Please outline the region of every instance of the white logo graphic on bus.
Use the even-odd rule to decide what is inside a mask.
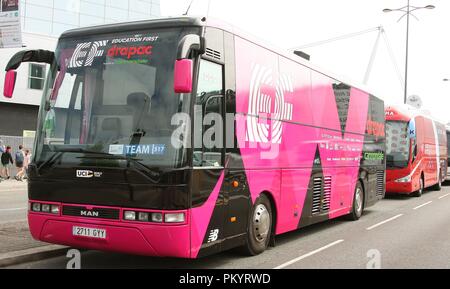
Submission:
[[[93,63],[95,58],[103,56],[105,51],[102,49],[108,44],[108,40],[88,42],[78,44],[70,61],[68,67],[69,68],[90,67]]]
[[[278,79],[274,79],[274,75],[273,70],[257,64],[254,65],[250,83],[248,116],[247,121],[247,131],[246,140],[250,142],[259,143],[264,143],[281,144],[282,140],[283,125],[282,121],[291,121],[293,116],[293,104],[285,102],[285,93],[293,93],[293,87],[292,80],[289,76],[281,75]],[[269,118],[271,121],[271,125],[269,125]]]

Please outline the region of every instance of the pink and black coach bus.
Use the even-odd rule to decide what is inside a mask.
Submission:
[[[360,218],[364,210],[385,196],[385,137],[384,102],[359,88],[322,72],[300,57],[269,48],[245,36],[228,25],[187,17],[117,24],[72,30],[61,35],[55,51],[23,51],[12,58],[7,67],[5,95],[12,97],[17,69],[22,62],[43,62],[51,65],[40,110],[34,156],[29,171],[29,225],[33,237],[41,241],[83,248],[156,256],[195,258],[241,246],[249,255],[257,255],[274,243],[274,236],[343,215],[355,220]]]

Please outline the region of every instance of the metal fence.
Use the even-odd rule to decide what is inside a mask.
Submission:
[[[12,148],[12,152],[13,160],[15,154],[18,150],[19,149],[19,145],[23,145],[24,149],[28,149],[32,153],[33,146],[34,142],[34,138],[24,137],[10,136],[6,136],[0,135],[0,138],[5,146],[9,146]],[[14,165],[11,171],[11,175],[13,176],[15,175],[17,171]]]

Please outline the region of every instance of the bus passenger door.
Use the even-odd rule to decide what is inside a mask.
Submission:
[[[224,110],[223,68],[222,64],[202,58],[199,62],[198,82],[194,110],[194,133],[193,156],[193,168],[192,203],[193,207],[200,206],[208,199],[215,188],[219,185],[220,189],[217,201],[210,220],[203,244],[203,249],[199,252],[199,257],[215,253],[221,251],[221,242],[224,237],[223,230],[223,222],[226,209],[223,185],[218,183],[221,177],[224,172],[225,162],[223,139],[224,124],[223,120]]]

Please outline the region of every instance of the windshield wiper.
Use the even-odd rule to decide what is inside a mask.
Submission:
[[[56,150],[51,150],[55,152],[70,153],[87,153],[103,155],[111,155],[108,153],[104,153],[106,152],[88,150],[81,148],[60,148]]]
[[[143,175],[148,176],[149,176],[151,180],[151,181],[156,183],[160,181],[161,172],[154,169],[152,169],[141,163],[142,159],[139,159],[130,157],[118,156],[107,153],[101,152],[90,151],[81,149],[82,153],[88,153],[97,154],[97,156],[79,157],[80,158],[98,159],[103,160],[123,160],[132,163],[143,170],[146,174]],[[79,151],[73,151],[76,152],[81,152]]]
[[[147,173],[143,175],[147,176],[154,183],[159,183],[161,175],[159,171],[152,169],[141,163],[141,159],[134,158],[121,156],[118,156],[103,152],[95,151],[88,150],[80,148],[61,148],[57,150],[50,150],[56,153],[38,167],[38,173],[42,168],[50,163],[54,163],[58,159],[65,153],[83,153],[97,155],[95,156],[81,156],[77,158],[99,159],[106,160],[123,160],[134,164],[138,167],[143,168],[141,169]]]

